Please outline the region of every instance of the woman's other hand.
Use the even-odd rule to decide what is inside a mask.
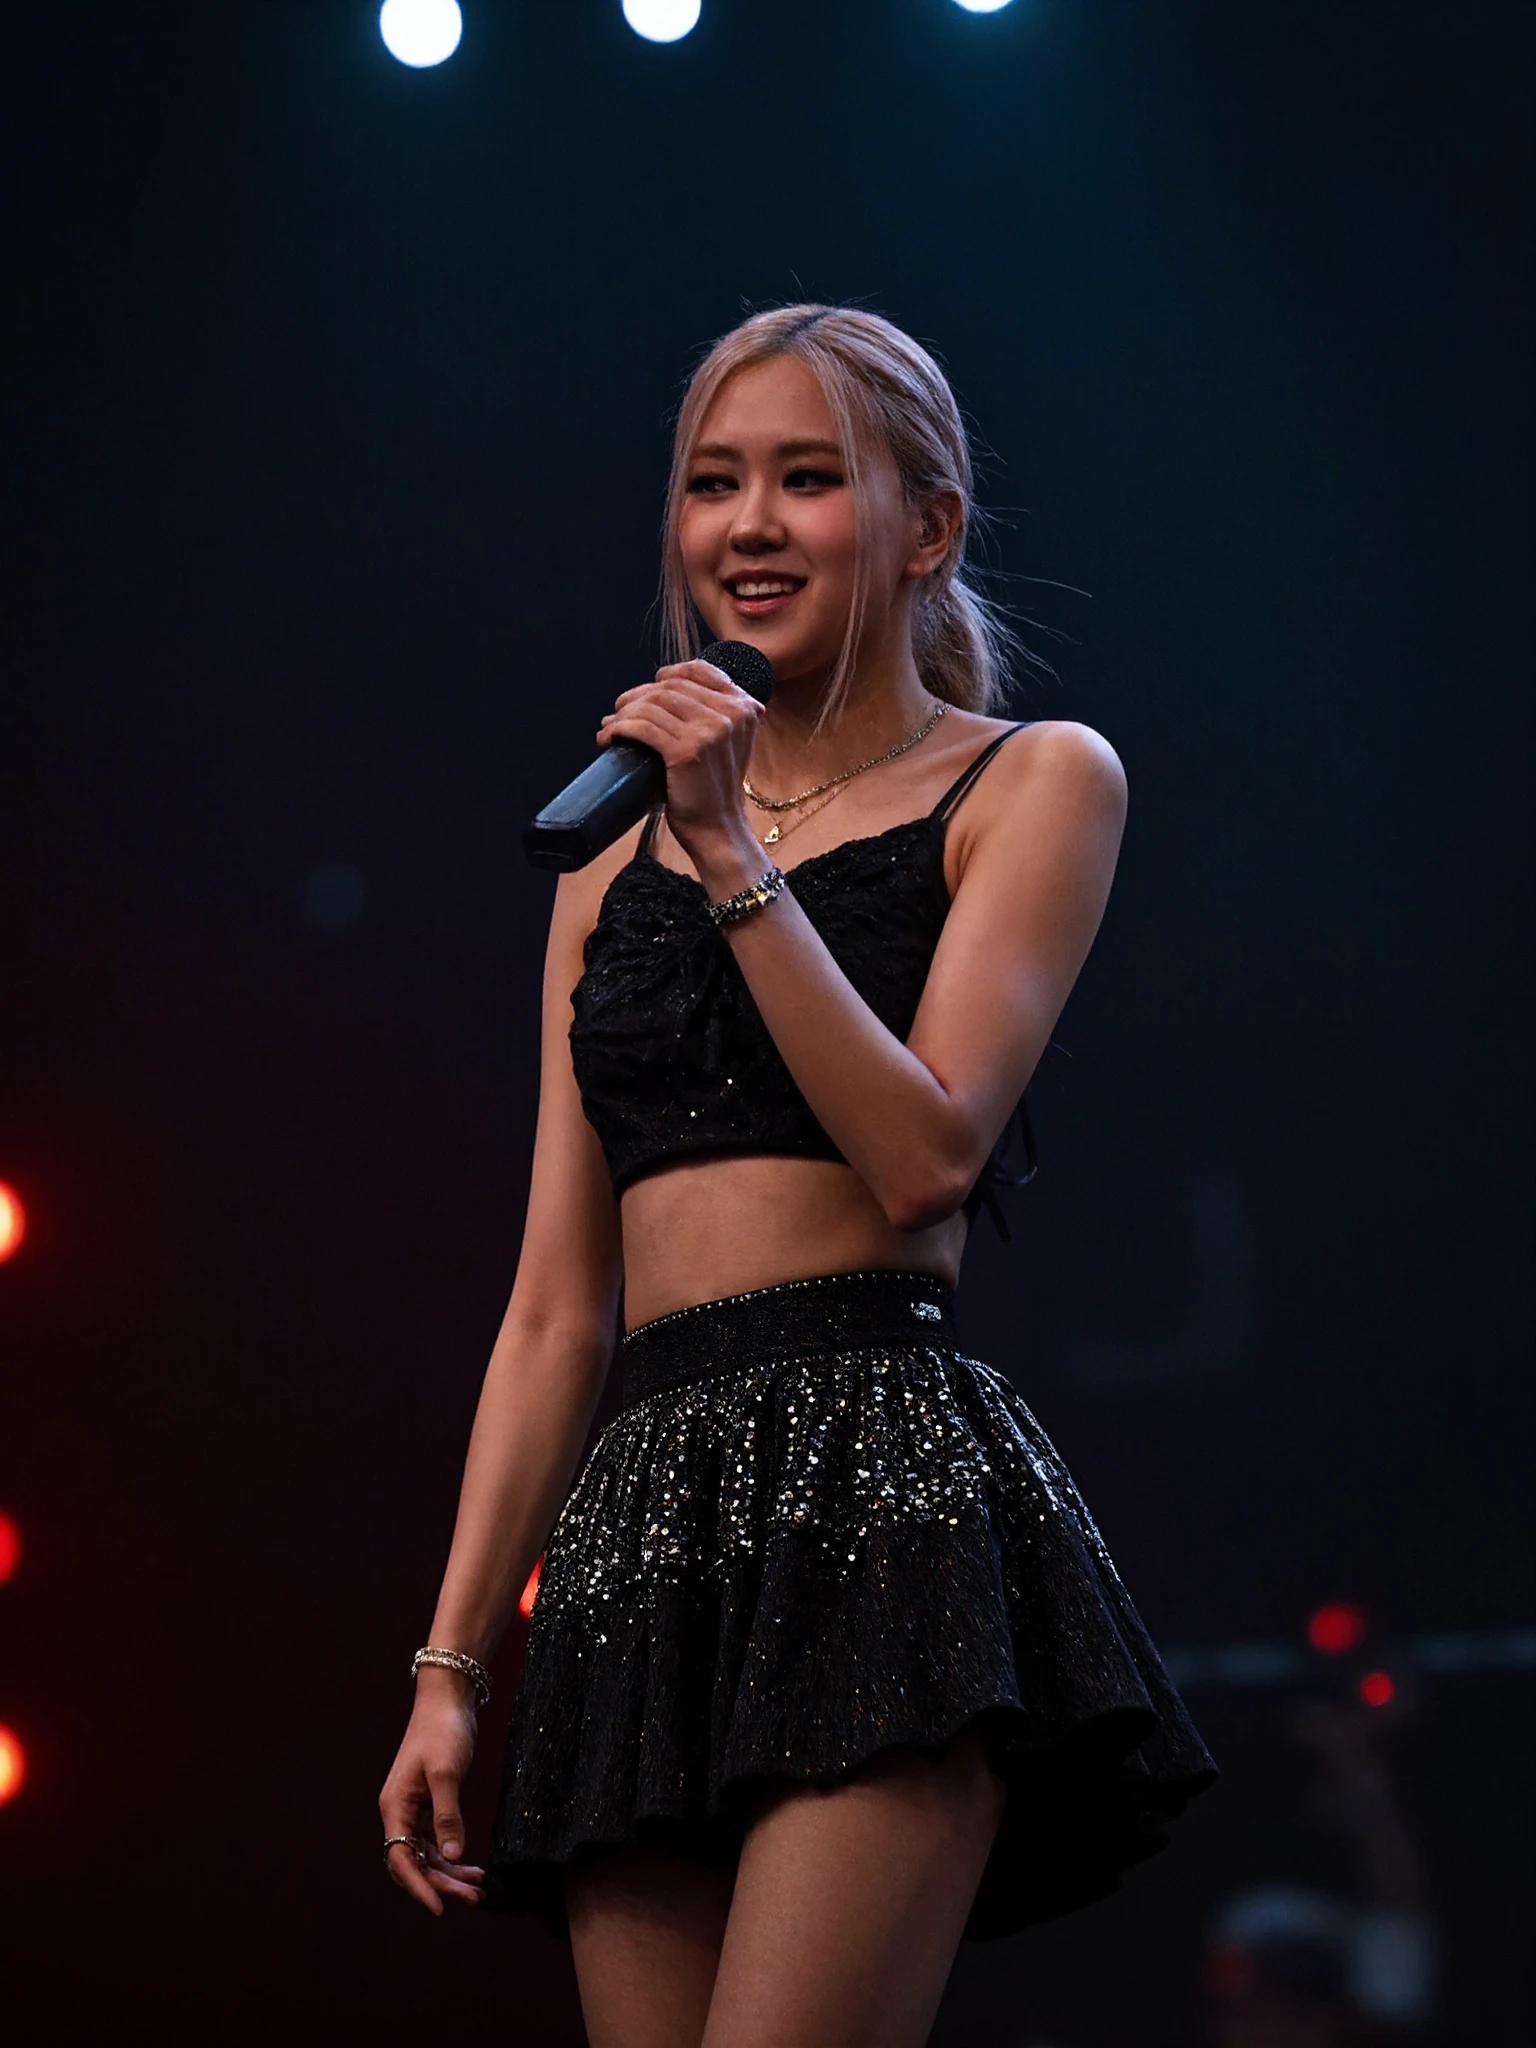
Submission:
[[[408,1843],[400,1842],[386,1850],[386,1865],[393,1881],[439,1917],[448,1898],[480,1904],[484,1869],[463,1861],[464,1830],[459,1791],[473,1755],[476,1728],[475,1709],[458,1674],[424,1668],[418,1677],[416,1702],[404,1739],[379,1798],[384,1837],[412,1836],[420,1846],[419,1856]]]
[[[756,729],[765,708],[719,669],[700,659],[659,668],[653,681],[622,693],[598,730],[600,744],[619,736],[651,746],[663,759],[667,773],[667,823],[694,860],[711,839],[740,840],[743,833],[752,836],[744,808],[742,784],[750,762]]]

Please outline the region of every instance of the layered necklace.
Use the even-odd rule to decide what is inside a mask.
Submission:
[[[794,796],[780,799],[767,798],[755,790],[749,778],[743,776],[743,791],[757,808],[773,812],[796,810],[818,796],[822,799],[786,823],[777,820],[764,838],[764,845],[774,845],[836,798],[848,781],[871,768],[897,757],[922,740],[936,725],[947,709],[946,703],[940,699],[930,716],[908,737],[886,751]]]

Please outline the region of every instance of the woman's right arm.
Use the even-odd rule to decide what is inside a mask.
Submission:
[[[582,1110],[570,1056],[571,993],[581,973],[583,947],[612,858],[559,882],[546,955],[542,1007],[540,1098],[526,1221],[513,1291],[489,1361],[471,1435],[452,1542],[428,1641],[490,1661],[570,1488],[612,1356],[623,1281],[618,1211],[599,1143]],[[465,1678],[443,1667],[422,1666],[408,1732],[379,1799],[385,1835],[415,1834],[429,1846],[425,1872],[405,1847],[388,1852],[391,1875],[436,1914],[445,1896],[478,1899],[479,1868],[461,1863],[463,1835],[458,1788],[471,1757],[475,1728],[473,1688]]]

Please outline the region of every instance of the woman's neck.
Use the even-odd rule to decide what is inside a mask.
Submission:
[[[920,681],[909,646],[889,662],[860,662],[837,720],[817,734],[814,729],[830,688],[830,670],[777,682],[754,739],[750,773],[756,788],[779,797],[806,783],[829,778],[906,740],[932,714],[935,699]]]

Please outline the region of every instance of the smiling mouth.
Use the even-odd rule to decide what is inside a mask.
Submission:
[[[805,577],[774,577],[737,575],[722,579],[724,586],[733,597],[743,602],[758,602],[792,595],[805,586]]]

